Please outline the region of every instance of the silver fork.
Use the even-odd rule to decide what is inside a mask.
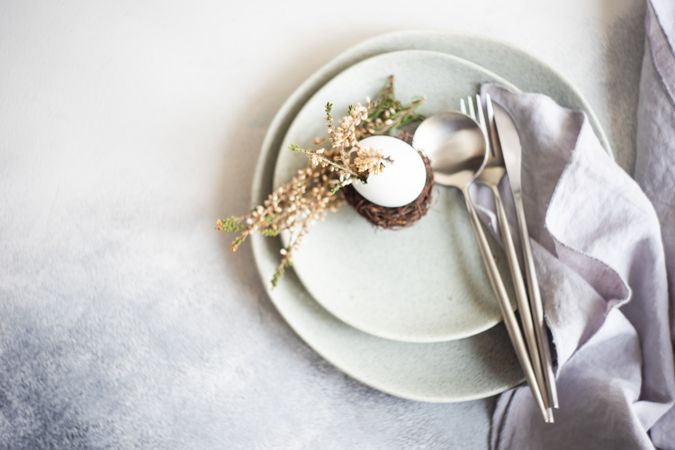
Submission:
[[[534,373],[546,410],[546,422],[553,422],[553,413],[551,400],[548,395],[546,387],[538,343],[528,299],[527,292],[505,210],[498,187],[500,182],[506,173],[505,166],[494,120],[494,111],[489,95],[485,95],[485,103],[478,93],[475,97],[475,105],[471,96],[460,100],[460,106],[461,112],[468,115],[478,122],[485,136],[488,155],[486,166],[479,176],[476,181],[489,188],[493,196],[494,200],[500,236],[503,243],[509,269],[516,296],[516,303],[519,309],[521,321]]]

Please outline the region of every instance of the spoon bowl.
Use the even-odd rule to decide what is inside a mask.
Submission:
[[[413,148],[423,152],[429,157],[434,175],[434,181],[439,184],[454,187],[464,191],[484,168],[488,155],[485,137],[478,123],[467,115],[456,112],[445,112],[428,117],[420,124],[415,132],[413,139]]]

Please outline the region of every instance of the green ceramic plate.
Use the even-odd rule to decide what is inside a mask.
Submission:
[[[252,241],[254,255],[262,280],[272,301],[285,320],[306,343],[340,370],[367,385],[392,395],[415,400],[434,402],[454,402],[486,397],[505,391],[521,381],[522,375],[502,324],[469,338],[433,344],[405,343],[374,337],[349,326],[337,319],[315,301],[291,270],[276,289],[270,289],[269,280],[278,260],[280,245],[277,240],[253,236]],[[252,204],[260,203],[273,187],[273,175],[280,146],[292,121],[309,98],[334,76],[355,63],[377,54],[406,49],[434,50],[462,57],[498,73],[522,89],[545,93],[565,106],[585,111],[605,147],[609,147],[595,116],[578,92],[556,72],[530,55],[502,43],[476,37],[434,32],[406,32],[378,36],[347,50],[310,77],[288,98],[271,123],[263,144],[253,180]]]
[[[429,213],[412,227],[395,231],[377,229],[347,206],[313,227],[294,258],[294,269],[309,293],[326,309],[345,323],[374,336],[408,342],[437,342],[463,338],[480,333],[502,321],[500,310],[485,273],[461,194],[458,190],[436,187]],[[289,144],[310,145],[314,137],[326,135],[323,113],[326,102],[333,102],[336,117],[342,116],[350,104],[376,94],[390,74],[394,74],[397,97],[405,102],[423,94],[427,99],[418,111],[426,115],[459,108],[459,99],[477,92],[480,82],[491,81],[516,89],[505,80],[472,63],[444,53],[420,50],[407,50],[378,55],[357,63],[339,74],[322,87],[303,107],[291,125],[279,151],[274,178],[275,187],[285,183],[299,169],[306,165],[306,157],[288,150]]]

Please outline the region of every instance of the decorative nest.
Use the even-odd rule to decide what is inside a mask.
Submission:
[[[426,183],[420,195],[412,202],[406,205],[399,207],[384,207],[373,203],[363,197],[350,184],[343,189],[343,193],[346,200],[356,211],[360,215],[375,225],[382,228],[389,229],[397,229],[406,227],[412,225],[424,216],[428,212],[431,202],[433,185],[434,187],[433,174],[429,160],[424,154],[420,152],[422,158],[426,169]]]

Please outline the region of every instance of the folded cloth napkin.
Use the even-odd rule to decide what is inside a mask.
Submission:
[[[636,174],[639,185],[611,159],[598,141],[585,115],[559,106],[548,97],[535,94],[515,94],[491,84],[481,88],[512,115],[520,136],[523,154],[523,185],[524,201],[542,293],[547,324],[551,332],[557,363],[557,382],[560,404],[554,425],[544,423],[526,385],[512,390],[500,396],[494,413],[490,441],[493,449],[630,449],[675,448],[675,373],[673,365],[673,303],[675,295],[675,111],[673,100],[675,73],[672,33],[675,23],[675,2],[655,2],[647,7],[647,41],[641,86]],[[478,202],[485,201],[483,193],[478,192]]]

